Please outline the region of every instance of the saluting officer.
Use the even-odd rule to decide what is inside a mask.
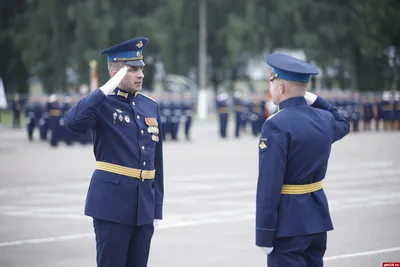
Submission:
[[[307,92],[308,83],[311,75],[317,75],[319,71],[307,63],[286,55],[278,54],[272,54],[267,57],[267,63],[273,68],[270,80],[270,88],[274,104],[278,105],[279,111],[270,117],[264,122],[259,143],[259,169],[256,205],[256,243],[268,256],[268,266],[303,267],[323,267],[323,257],[326,249],[327,237],[327,232],[333,228],[329,213],[328,202],[322,186],[322,181],[325,176],[332,143],[344,137],[349,131],[349,124],[332,105],[322,98]]]
[[[96,167],[91,180],[86,201],[85,214],[93,218],[94,231],[96,236],[97,260],[97,267],[147,267],[151,241],[155,227],[162,218],[163,202],[163,150],[162,146],[160,112],[157,102],[141,93],[144,75],[143,70],[144,64],[142,51],[148,43],[148,38],[141,37],[129,40],[102,51],[101,54],[107,55],[109,73],[112,78],[108,82],[85,97],[69,110],[65,116],[65,124],[67,128],[76,133],[84,133],[90,129],[93,139]]]

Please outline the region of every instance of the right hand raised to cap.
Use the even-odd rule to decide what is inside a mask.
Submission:
[[[307,91],[304,97],[305,97],[306,100],[308,105],[313,105],[316,100],[318,96],[316,94],[312,93],[311,93]]]
[[[123,68],[122,68],[101,87],[100,88],[101,91],[106,95],[110,94],[119,84],[126,74],[128,69],[125,65]]]

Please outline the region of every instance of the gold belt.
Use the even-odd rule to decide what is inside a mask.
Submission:
[[[240,112],[244,110],[244,108],[245,107],[239,105],[235,106],[235,110],[238,112]]]
[[[140,179],[143,181],[146,179],[154,179],[155,175],[155,170],[144,170],[132,168],[110,163],[98,161],[96,161],[96,169],[118,174],[131,177],[134,178]]]
[[[302,185],[294,185],[284,184],[281,191],[281,194],[305,194],[317,191],[321,189],[322,189],[322,180],[314,183]]]
[[[229,108],[225,107],[220,107],[222,108],[218,108],[219,113],[229,113]]]
[[[53,109],[49,111],[49,115],[52,116],[61,116],[62,114],[61,110],[55,109]]]

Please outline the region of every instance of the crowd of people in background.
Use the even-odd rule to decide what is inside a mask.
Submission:
[[[91,137],[90,132],[83,134],[77,134],[73,133],[66,128],[64,124],[64,117],[68,110],[80,100],[85,95],[74,95],[50,94],[52,95],[39,97],[37,96],[30,96],[26,101],[22,101],[18,95],[14,96],[11,107],[13,115],[13,120],[12,124],[13,128],[21,128],[21,117],[25,115],[25,125],[27,132],[28,141],[34,141],[34,133],[36,130],[41,141],[48,141],[52,147],[57,147],[60,142],[64,142],[69,146],[75,143],[79,143],[83,145],[91,143]],[[161,115],[161,122],[163,129],[163,140],[179,141],[179,131],[183,131],[183,136],[187,141],[191,141],[191,134],[192,118],[195,104],[192,93],[165,92],[161,93],[145,92],[146,95],[154,98],[159,104]]]
[[[369,131],[400,131],[400,104],[399,100],[400,96],[399,92],[390,92],[364,93],[348,91],[332,90],[320,90],[315,93],[320,95],[326,99],[338,110],[340,114],[350,122],[352,132]],[[216,102],[217,111],[219,115],[219,133],[221,138],[228,138],[228,124],[232,115],[235,129],[233,136],[239,138],[241,134],[248,132],[255,136],[259,135],[263,123],[268,117],[277,112],[277,107],[273,104],[269,94],[262,92],[244,93],[237,91],[232,94],[225,91],[218,94]]]
[[[91,143],[90,132],[78,135],[71,132],[64,126],[63,117],[70,108],[81,99],[84,95],[69,95],[55,94],[40,97],[32,96],[23,101],[17,93],[11,102],[11,107],[13,115],[13,128],[21,128],[21,117],[25,116],[25,120],[28,140],[34,141],[34,130],[38,131],[40,140],[49,142],[52,147],[57,147],[60,142],[70,145],[77,143],[84,145]],[[370,131],[400,131],[400,111],[399,92],[362,93],[358,92],[333,90],[321,90],[316,92],[334,105],[341,115],[351,123],[351,132]],[[223,140],[232,136],[238,138],[244,134],[250,134],[256,137],[260,134],[262,125],[266,119],[277,111],[277,107],[273,104],[268,94],[264,92],[249,92],[235,91],[231,93],[227,91],[222,91],[216,97],[215,108],[219,125],[219,135]],[[158,102],[161,114],[161,121],[163,132],[163,140],[177,141],[181,139],[191,141],[191,129],[196,109],[196,98],[192,92],[143,92]],[[232,134],[228,134],[230,122],[234,124]]]

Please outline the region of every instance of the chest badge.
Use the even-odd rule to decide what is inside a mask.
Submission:
[[[130,119],[128,115],[124,115],[126,116],[124,118],[127,123],[131,122],[130,121]]]
[[[116,112],[114,112],[113,115],[113,124],[115,124],[115,122],[118,116]]]
[[[123,121],[123,117],[120,113],[119,117],[118,117],[121,122]]]

